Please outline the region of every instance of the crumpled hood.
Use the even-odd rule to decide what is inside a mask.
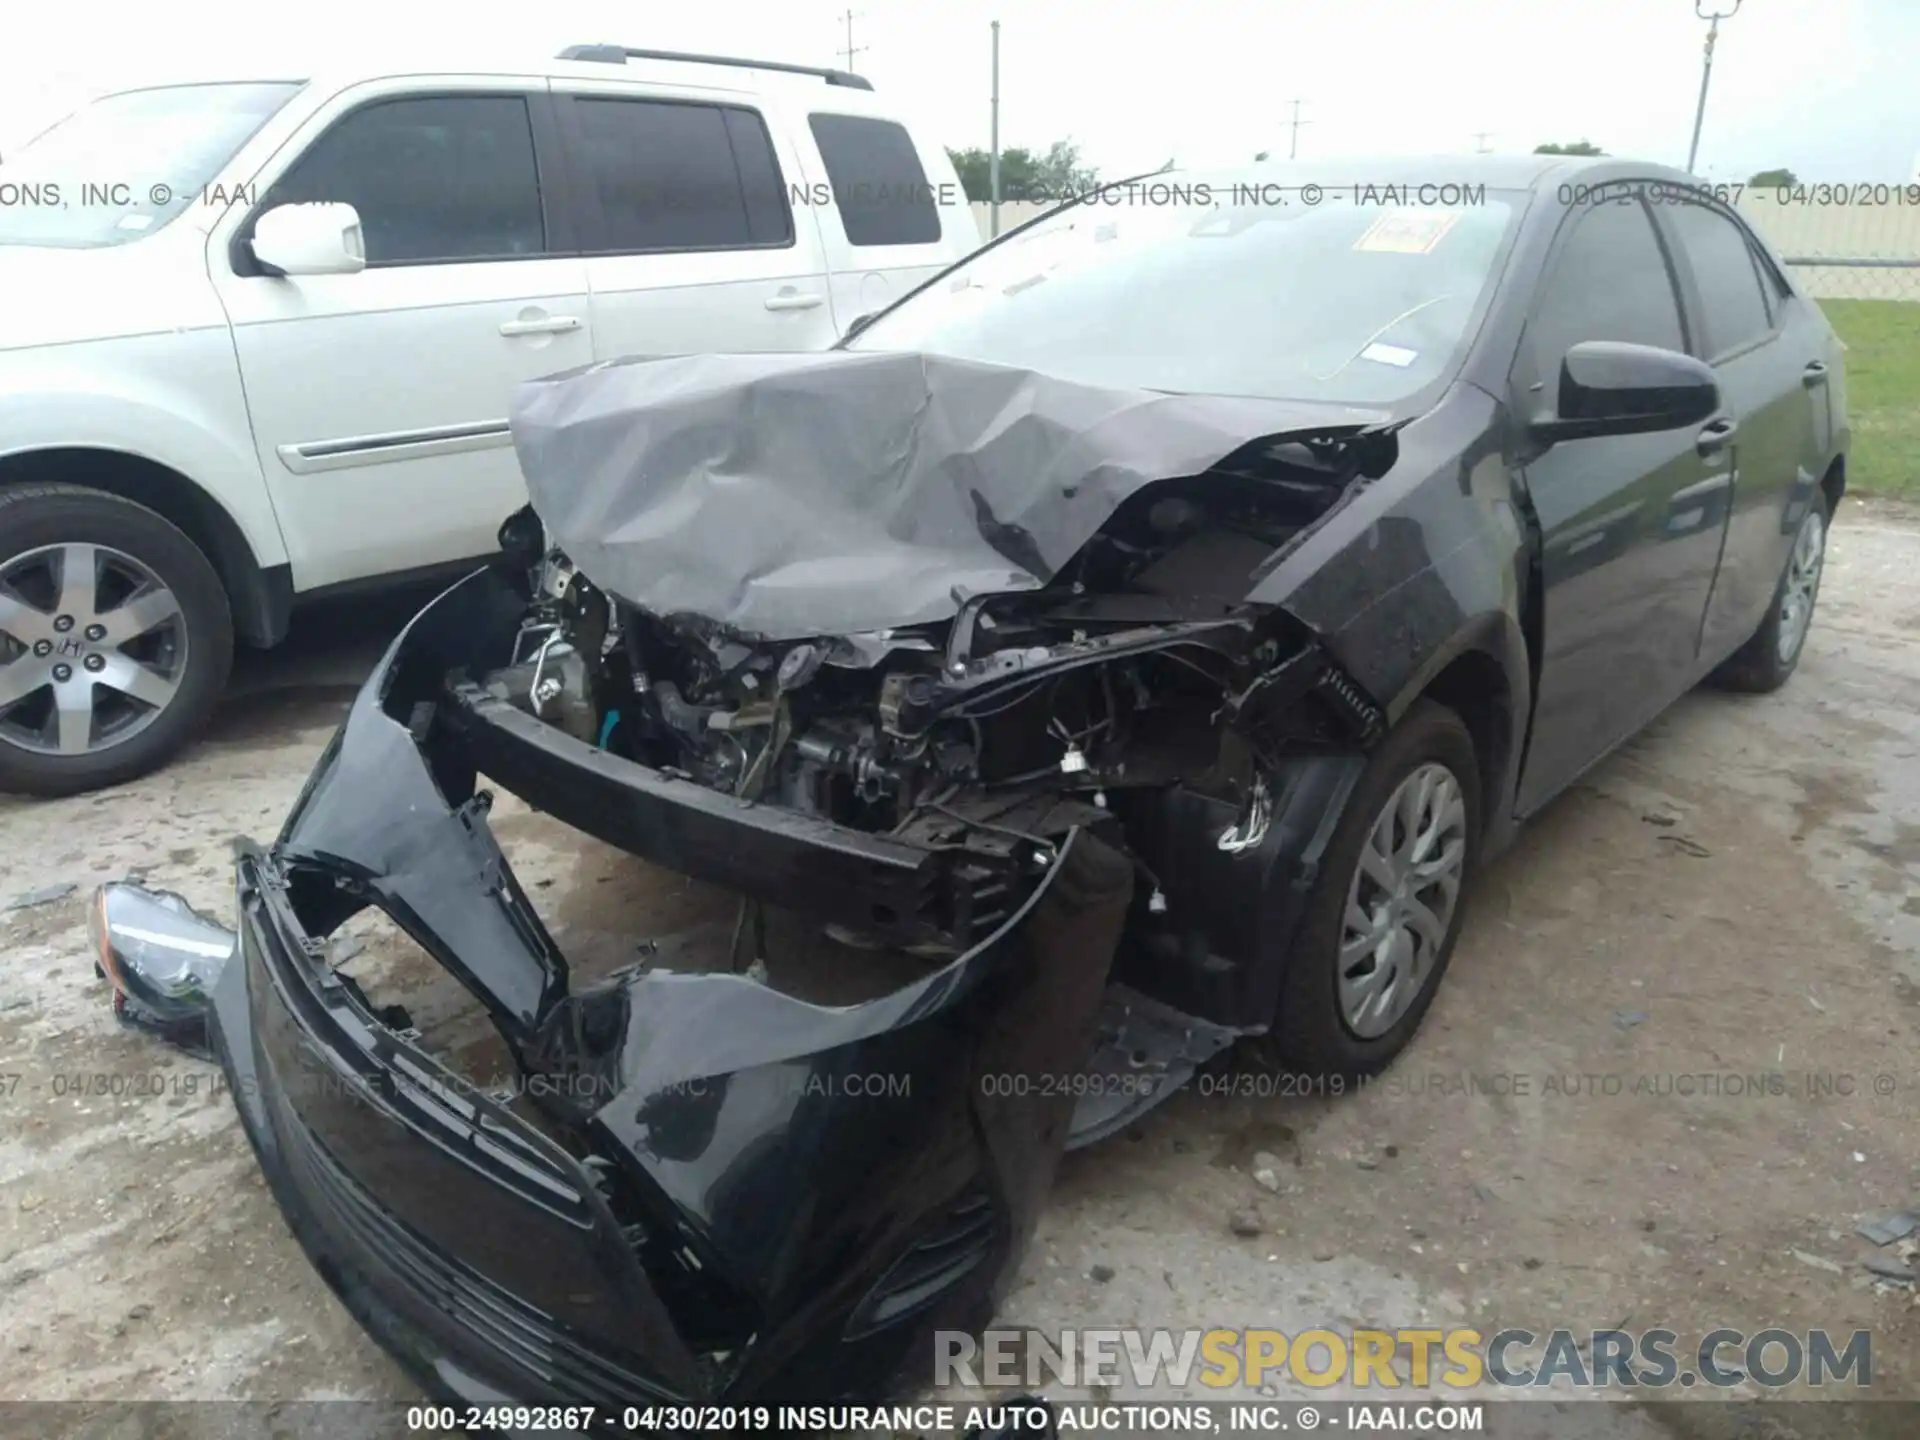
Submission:
[[[523,384],[510,415],[513,437],[534,506],[554,543],[603,589],[658,616],[697,616],[767,640],[862,633],[950,618],[969,594],[1038,589],[1083,546],[1129,495],[1155,481],[1199,473],[1254,441],[1285,432],[1381,423],[1386,412],[1344,406],[1103,388],[1013,368],[914,353],[834,352],[627,358]]]

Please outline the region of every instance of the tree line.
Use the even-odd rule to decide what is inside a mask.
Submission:
[[[1099,170],[1086,162],[1078,144],[1068,139],[1056,141],[1042,153],[1020,146],[1000,151],[1000,191],[1003,201],[1057,200],[1089,190],[1100,183]],[[947,151],[969,201],[991,201],[991,157],[985,148],[973,147]],[[1572,142],[1548,142],[1535,146],[1535,154],[1600,157],[1608,153],[1585,138]],[[1746,183],[1757,189],[1790,187],[1801,183],[1791,168],[1779,167],[1756,171]],[[1262,150],[1253,157],[1256,162],[1267,161],[1270,153]],[[1171,157],[1161,168],[1163,172],[1175,168]]]

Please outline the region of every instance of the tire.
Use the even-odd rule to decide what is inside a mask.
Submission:
[[[1749,693],[1769,693],[1782,687],[1795,671],[1811,626],[1823,567],[1829,517],[1824,493],[1816,488],[1800,524],[1766,616],[1752,636],[1710,676],[1711,683],[1720,688]],[[1805,610],[1797,615],[1789,603],[1796,590]],[[1803,547],[1810,547],[1810,553],[1803,555]]]
[[[1285,965],[1280,1002],[1267,1047],[1291,1072],[1314,1077],[1356,1077],[1378,1073],[1403,1050],[1419,1026],[1448,967],[1464,913],[1464,887],[1479,854],[1482,827],[1479,768],[1471,736],[1456,714],[1435,702],[1419,700],[1374,752],[1336,828]],[[1437,778],[1435,767],[1449,775],[1458,793],[1458,815],[1437,829],[1438,848],[1428,853],[1429,862],[1459,846],[1451,901],[1438,947],[1413,939],[1409,950],[1396,941],[1345,967],[1355,974],[1383,974],[1401,966],[1400,983],[1406,985],[1409,965],[1420,972],[1411,989],[1399,990],[1356,1025],[1343,1004],[1340,980],[1350,894],[1359,896],[1362,911],[1400,914],[1370,872],[1361,878],[1363,852],[1406,785],[1419,795],[1418,777]],[[1438,902],[1445,888],[1427,889],[1415,882],[1414,896]]]
[[[184,533],[152,510],[113,494],[57,483],[0,490],[0,790],[50,797],[75,794],[132,779],[161,765],[199,732],[225,689],[235,641],[228,598],[209,560]],[[74,555],[93,559],[92,585],[66,576]]]

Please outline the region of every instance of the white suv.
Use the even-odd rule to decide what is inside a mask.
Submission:
[[[518,382],[600,359],[636,353],[816,349],[978,245],[978,230],[945,151],[881,106],[866,81],[840,71],[592,45],[526,68],[407,71],[152,88],[107,96],[76,112],[0,168],[0,791],[67,794],[141,774],[193,737],[220,696],[236,642],[275,644],[295,603],[323,592],[469,562],[493,550],[497,525],[525,499],[505,416]]]

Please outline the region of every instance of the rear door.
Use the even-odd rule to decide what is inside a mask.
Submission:
[[[808,216],[795,216],[787,176],[797,165],[755,103],[733,93],[652,92],[616,82],[568,81],[556,100],[571,162],[593,311],[596,357],[824,349],[837,338],[818,233]]]
[[[1770,607],[1792,538],[1817,481],[1826,418],[1824,321],[1809,304],[1788,292],[1738,218],[1721,207],[1688,200],[1653,207],[1675,253],[1691,318],[1696,353],[1714,367],[1726,408],[1738,427],[1730,445],[1734,461],[1730,520],[1721,564],[1705,620],[1701,648],[1703,665],[1721,660],[1751,635]]]
[[[827,178],[810,189],[832,279],[834,307],[842,326],[884,308],[979,244],[978,230],[946,158],[923,155],[912,132],[897,120],[817,109],[806,115],[807,133]]]
[[[1543,533],[1543,652],[1534,721],[1519,795],[1522,814],[1537,807],[1694,683],[1701,623],[1717,564],[1732,479],[1730,447],[1720,442],[1725,416],[1703,428],[1562,442],[1526,458],[1523,481]],[[1565,224],[1531,312],[1514,371],[1512,405],[1521,420],[1552,414],[1561,362],[1572,345],[1591,340],[1624,341],[1684,352],[1691,348],[1673,270],[1644,201],[1630,193],[1575,212]]]
[[[592,359],[585,265],[572,250],[565,207],[558,203],[558,153],[542,79],[486,78],[382,83],[349,91],[328,104],[258,178],[258,203],[234,231],[216,229],[207,259],[232,329],[258,450],[299,590],[477,556],[493,550],[498,525],[526,499],[506,420],[517,384]],[[257,270],[242,244],[256,216],[281,203],[348,202],[359,212],[368,265],[357,274],[273,278]]]

